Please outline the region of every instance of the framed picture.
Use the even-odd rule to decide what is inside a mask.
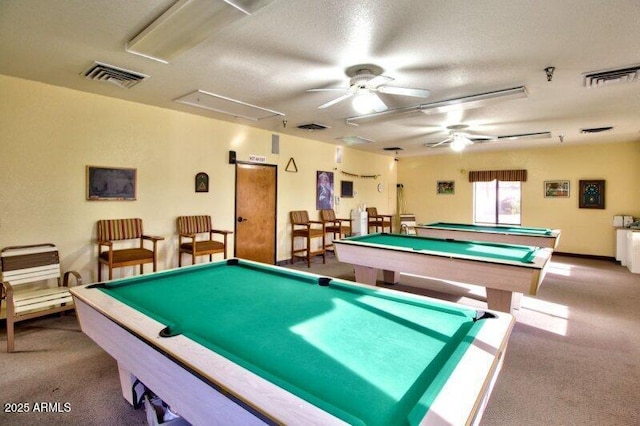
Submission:
[[[570,194],[570,180],[554,180],[552,181],[544,181],[544,196],[547,198],[569,198]]]
[[[579,208],[601,209],[605,208],[605,180],[580,180],[579,183],[580,190],[579,201]]]
[[[86,166],[87,200],[136,200],[137,178],[136,180],[137,170],[132,168],[107,167],[93,166]]]
[[[437,181],[437,194],[455,194],[455,181]]]
[[[341,197],[348,198],[353,198],[354,196],[353,181],[341,181]]]
[[[208,174],[203,172],[200,172],[196,174],[195,179],[195,192],[209,192],[209,178]]]
[[[329,209],[333,209],[334,181],[334,176],[333,172],[321,171],[317,171],[316,187],[317,191],[316,200],[316,210]]]

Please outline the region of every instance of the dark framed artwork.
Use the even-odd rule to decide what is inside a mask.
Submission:
[[[87,199],[92,201],[101,200],[136,200],[137,178],[137,170],[133,168],[86,166],[86,185],[87,191],[86,195]]]
[[[353,198],[354,196],[353,181],[341,181],[341,197],[348,198]]]
[[[317,171],[316,187],[317,191],[316,200],[316,210],[329,209],[333,209],[334,180],[334,176],[333,172],[321,171]]]
[[[196,174],[195,179],[195,192],[209,192],[209,178],[208,174],[203,172],[200,172]]]
[[[545,198],[569,198],[570,194],[570,180],[554,180],[552,181],[544,181],[544,194]]]
[[[605,180],[579,180],[579,208],[601,209],[605,208]]]
[[[455,181],[437,181],[437,194],[455,194]]]

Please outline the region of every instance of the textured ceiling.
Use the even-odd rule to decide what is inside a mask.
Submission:
[[[255,13],[229,25],[195,47],[164,64],[126,52],[124,45],[173,4],[173,0],[0,0],[0,73],[98,94],[236,122],[276,132],[345,145],[337,138],[358,136],[372,141],[352,147],[384,154],[384,147],[401,147],[398,156],[427,155],[450,151],[424,147],[447,138],[447,125],[466,124],[469,132],[498,136],[551,131],[551,139],[497,140],[467,147],[466,155],[483,150],[554,145],[640,141],[640,81],[588,89],[583,86],[583,73],[640,64],[640,2],[636,0],[437,1],[415,0],[276,0]],[[380,94],[381,99],[393,110],[525,85],[529,96],[484,107],[427,115],[420,112],[394,114],[350,126],[345,119],[356,116],[349,99],[322,110],[317,107],[340,95],[336,92],[306,92],[312,88],[349,87],[348,67],[368,62],[383,68],[383,74],[394,79],[389,86],[429,89],[431,95],[426,99]],[[173,101],[198,89],[285,114],[253,122]],[[131,89],[85,79],[82,74],[95,60],[151,76]],[[598,134],[580,134],[580,128],[614,126],[613,130]],[[317,122],[330,128],[320,131],[305,131],[295,126]],[[548,82],[544,68],[555,66],[553,80]]]

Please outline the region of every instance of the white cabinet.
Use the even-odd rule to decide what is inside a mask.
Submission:
[[[354,209],[351,213],[352,225],[352,235],[364,235],[368,234],[368,219],[366,211],[358,211]]]
[[[628,244],[627,239],[627,235],[630,231],[629,229],[617,228],[616,231],[616,260],[620,262],[622,266],[626,266],[627,262],[627,246]]]
[[[627,266],[629,270],[633,273],[640,273],[640,231],[628,231],[627,236]]]

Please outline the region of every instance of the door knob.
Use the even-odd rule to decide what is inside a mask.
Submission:
[[[240,216],[237,218],[237,222],[242,222],[247,221],[247,219]]]

